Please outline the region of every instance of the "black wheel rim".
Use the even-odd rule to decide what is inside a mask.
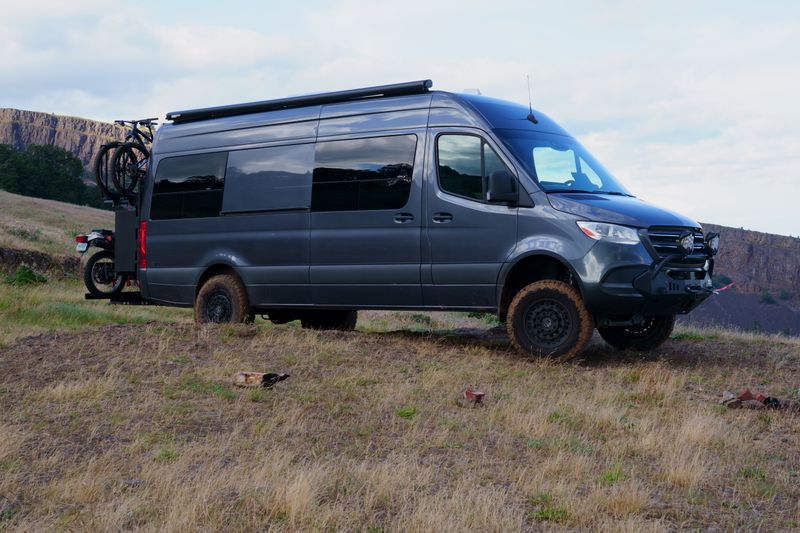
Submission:
[[[656,325],[657,321],[657,317],[651,317],[642,324],[638,325],[629,326],[625,328],[625,332],[627,337],[636,339],[637,338],[641,338],[646,336],[652,332]]]
[[[524,325],[525,331],[532,343],[534,348],[554,348],[563,343],[571,334],[574,326],[567,308],[561,303],[553,299],[542,299],[529,306],[524,317]]]
[[[220,291],[215,291],[208,298],[206,309],[206,315],[209,321],[215,323],[229,322],[232,320],[233,312],[233,303],[227,293]]]
[[[132,150],[126,150],[120,158],[118,173],[120,183],[125,192],[129,192],[135,187],[139,172],[138,161]]]

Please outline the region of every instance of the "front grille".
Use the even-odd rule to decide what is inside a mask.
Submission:
[[[679,236],[685,231],[693,231],[694,235],[694,251],[692,255],[700,255],[704,254],[704,237],[702,231],[692,228],[670,227],[651,227],[648,231],[648,237],[655,251],[662,257],[681,254],[678,243]]]

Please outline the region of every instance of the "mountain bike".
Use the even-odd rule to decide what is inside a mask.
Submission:
[[[149,166],[150,152],[148,147],[153,141],[157,118],[149,118],[128,121],[116,119],[115,123],[124,126],[130,125],[130,129],[127,133],[124,142],[114,141],[102,146],[95,160],[95,176],[98,186],[104,195],[116,203],[123,199],[133,201],[136,197],[136,187],[146,174]]]

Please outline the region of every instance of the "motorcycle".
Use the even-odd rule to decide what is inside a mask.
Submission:
[[[75,237],[76,243],[76,251],[82,255],[92,246],[101,249],[90,257],[85,266],[83,274],[84,282],[90,294],[96,298],[110,298],[122,292],[127,282],[126,276],[115,272],[114,255],[114,231],[101,229],[93,229],[89,234],[80,234]]]

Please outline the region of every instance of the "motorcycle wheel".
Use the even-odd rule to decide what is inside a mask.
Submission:
[[[114,266],[114,253],[105,249],[96,253],[88,260],[84,270],[84,282],[90,294],[99,298],[109,298],[121,292],[124,287],[124,275],[115,273]]]

